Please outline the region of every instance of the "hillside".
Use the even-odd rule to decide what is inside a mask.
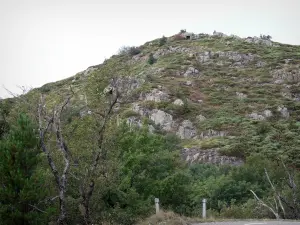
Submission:
[[[240,163],[240,160],[233,157],[219,157],[219,152],[228,156],[235,156],[243,159],[252,150],[236,145],[243,137],[258,136],[263,132],[265,137],[277,131],[284,132],[293,132],[289,126],[297,130],[299,100],[300,62],[300,47],[271,42],[270,40],[250,37],[245,39],[216,32],[214,35],[200,34],[196,35],[188,33],[168,38],[165,43],[159,39],[146,43],[142,46],[130,49],[126,49],[119,55],[114,56],[102,65],[92,66],[68,79],[54,83],[47,84],[40,88],[32,91],[31,95],[41,92],[46,94],[50,104],[54,104],[58,96],[65,93],[71,84],[75,92],[74,105],[78,107],[85,104],[89,97],[85,95],[89,77],[101,76],[100,68],[110,64],[123,63],[130,66],[129,70],[119,75],[131,77],[124,79],[120,83],[127,82],[135,95],[130,104],[125,104],[119,111],[120,116],[136,124],[141,123],[142,117],[150,118],[149,123],[166,132],[172,132],[182,139],[185,154],[187,161],[207,161],[215,163]],[[287,140],[271,135],[272,146],[256,146],[263,150],[269,152],[288,155],[292,149],[284,149]],[[155,61],[151,66],[148,62],[149,54],[153,54]],[[266,126],[267,131],[257,131],[259,126]],[[191,40],[184,39],[188,34],[192,36]],[[84,114],[84,110],[77,112],[79,116]],[[294,164],[299,160],[295,158]]]
[[[247,180],[244,186],[237,182],[237,171],[229,179],[226,172],[220,172],[219,166],[236,166],[246,168],[239,176],[264,176],[263,170],[251,171],[255,168],[263,169],[264,160],[269,160],[265,165],[275,171],[278,170],[268,163],[284,161],[290,168],[300,169],[300,153],[299,149],[300,131],[300,46],[295,46],[273,42],[269,36],[241,38],[233,35],[229,36],[216,31],[211,35],[182,32],[171,37],[157,39],[136,47],[128,47],[121,49],[119,54],[113,56],[102,64],[90,67],[72,77],[34,89],[16,99],[6,99],[1,101],[8,107],[7,116],[8,123],[13,123],[15,116],[22,111],[30,112],[36,116],[37,108],[41,93],[45,98],[45,106],[49,112],[55,106],[62,103],[72,92],[72,97],[63,116],[63,128],[74,157],[82,159],[82,151],[95,147],[91,140],[98,125],[93,119],[93,115],[98,115],[103,109],[104,102],[97,99],[115,89],[121,92],[121,98],[113,109],[113,119],[118,125],[124,119],[130,127],[141,127],[146,125],[149,132],[167,137],[174,136],[178,138],[179,154],[196,173],[207,177],[200,182],[193,183],[196,193],[192,194],[193,204],[209,193],[211,186],[219,181],[221,188],[218,193],[224,193],[237,185],[233,195],[230,194],[222,199],[219,194],[209,194],[212,203],[208,206],[213,211],[222,209],[218,201],[229,203],[234,199],[240,204],[245,204],[252,195],[247,188],[254,182],[259,193],[269,197],[270,191],[267,181]],[[190,205],[189,208],[171,208],[182,213],[199,209]],[[223,216],[235,217],[224,211]],[[114,128],[111,124],[108,130],[112,132]],[[214,181],[209,174],[215,174]],[[278,178],[279,174],[274,174],[273,178]],[[76,128],[75,134],[70,131]],[[71,132],[72,138],[67,136]]]

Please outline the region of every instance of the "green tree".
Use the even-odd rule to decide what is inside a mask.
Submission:
[[[41,171],[37,171],[37,167],[39,158],[39,151],[37,146],[38,142],[37,135],[34,129],[34,125],[25,114],[20,114],[17,122],[17,126],[11,128],[6,138],[0,141],[0,224],[26,225],[27,224],[41,224],[48,215],[46,208],[37,204],[41,202],[45,199],[48,190],[43,179],[43,175]]]

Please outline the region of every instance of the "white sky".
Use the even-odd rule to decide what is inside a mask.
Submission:
[[[74,75],[92,65],[100,64],[105,59],[116,53],[121,46],[140,45],[163,35],[170,36],[176,33],[181,29],[196,33],[211,33],[215,30],[228,34],[234,34],[244,37],[265,34],[271,35],[275,41],[300,45],[300,0],[207,0],[146,0],[129,0],[125,1],[107,0],[0,0],[0,96],[1,97],[9,97],[3,86],[14,92],[21,92],[16,86],[24,86],[39,87],[46,83],[63,79]]]

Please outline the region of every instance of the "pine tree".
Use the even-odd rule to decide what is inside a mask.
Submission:
[[[0,224],[11,224],[15,225],[40,224],[47,214],[45,210],[40,209],[36,204],[45,198],[47,188],[43,187],[44,183],[43,177],[41,171],[37,171],[39,149],[37,145],[38,143],[37,135],[35,132],[33,124],[25,114],[20,114],[17,122],[17,126],[11,128],[6,138],[0,141]]]

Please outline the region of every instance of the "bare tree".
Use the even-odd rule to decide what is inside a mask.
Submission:
[[[278,191],[271,180],[268,173],[266,169],[265,170],[265,174],[269,183],[271,186],[273,193],[274,204],[270,203],[268,204],[261,200],[254,192],[255,191],[250,190],[254,196],[256,200],[258,200],[259,204],[267,208],[275,215],[276,219],[280,219],[280,211],[282,214],[284,219],[285,218],[300,219],[300,202],[298,198],[298,192],[294,174],[293,171],[290,171],[282,160],[280,160],[286,174],[287,175],[285,179],[283,179],[287,182],[285,183],[290,190],[290,196],[289,196],[285,193]],[[289,209],[288,213],[286,212],[286,208]]]
[[[258,197],[253,190],[250,190],[252,194],[253,194],[255,198],[259,203],[261,205],[267,208],[273,213],[276,218],[276,219],[280,219],[280,213],[279,215],[280,209],[281,209],[285,218],[285,210],[282,203],[279,192],[278,192],[270,179],[270,178],[266,169],[265,167],[265,174],[269,183],[270,184],[273,191],[274,197],[273,195],[274,204],[272,203],[267,204]]]
[[[61,107],[55,106],[50,116],[46,114],[45,103],[43,96],[41,96],[40,102],[38,107],[39,127],[39,134],[41,147],[43,151],[46,155],[48,162],[55,179],[55,182],[59,191],[59,205],[60,213],[57,222],[60,225],[65,225],[66,221],[67,213],[65,199],[65,195],[67,188],[67,184],[68,174],[70,166],[70,153],[67,145],[63,138],[61,126],[61,115],[66,106],[69,104],[72,95],[70,95]],[[60,174],[56,165],[54,161],[51,153],[46,144],[46,137],[50,130],[51,129],[55,133],[56,141],[61,151],[64,162],[63,170]]]

